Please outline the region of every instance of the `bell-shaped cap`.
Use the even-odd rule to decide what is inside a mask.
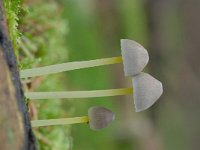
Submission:
[[[138,43],[132,40],[126,39],[121,39],[121,49],[122,57],[123,61],[124,69],[125,76],[134,76],[140,73],[144,68],[147,64],[149,60],[149,56],[147,50],[142,46]]]
[[[91,107],[88,111],[89,121],[89,125],[91,129],[95,130],[99,130],[108,126],[115,118],[115,117],[114,113],[110,110],[106,108],[98,106],[95,106]]]
[[[134,101],[136,112],[139,112],[144,110],[148,108],[154,104],[162,94],[163,92],[163,88],[162,83],[150,75],[146,73],[141,73],[133,77],[134,99]]]

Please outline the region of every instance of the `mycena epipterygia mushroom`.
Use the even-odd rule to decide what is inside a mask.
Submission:
[[[122,56],[118,57],[107,58],[87,61],[73,62],[66,63],[37,68],[23,70],[20,72],[21,78],[32,77],[41,75],[45,75],[59,72],[72,70],[84,68],[99,66],[112,64],[123,63],[125,76],[133,78],[133,87],[128,88],[112,89],[105,90],[85,91],[75,91],[53,92],[29,92],[25,93],[26,97],[33,100],[40,99],[63,98],[80,98],[97,97],[112,96],[132,94],[134,91],[134,99],[135,107],[137,112],[144,110],[148,108],[161,96],[163,91],[161,82],[149,75],[141,72],[149,61],[149,56],[147,50],[142,46],[136,42],[131,40],[126,39],[122,39],[121,44]]]
[[[44,75],[53,74],[61,72],[79,69],[93,67],[107,65],[122,63],[123,61],[124,66],[125,76],[133,76],[141,72],[148,62],[149,58],[148,53],[144,47],[143,47],[138,43],[134,41],[126,39],[122,39],[121,42],[122,56],[116,57],[99,59],[86,61],[80,61],[64,63],[53,65],[42,67],[29,69],[21,70],[20,73],[20,77],[23,78],[39,76]]]
[[[108,126],[115,118],[115,117],[114,113],[110,110],[106,108],[98,106],[92,106],[88,111],[88,116],[77,117],[71,118],[51,119],[43,120],[35,120],[31,121],[32,128],[33,127],[51,126],[56,125],[62,125],[82,123],[88,123],[91,129],[94,130],[99,130],[104,128]]]

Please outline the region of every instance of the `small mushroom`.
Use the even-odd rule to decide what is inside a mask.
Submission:
[[[122,57],[123,61],[124,69],[125,76],[134,76],[140,73],[144,68],[147,64],[149,60],[149,56],[147,50],[142,46],[138,43],[132,40],[126,39],[121,39],[121,47]]]
[[[97,106],[93,106],[95,107],[91,107],[88,111],[88,116],[77,117],[71,118],[65,118],[55,119],[39,120],[35,120],[31,121],[32,128],[33,127],[49,126],[56,125],[63,125],[70,124],[85,123],[89,123],[90,128],[93,130],[99,130],[108,126],[114,119],[114,113],[110,110],[103,107]]]
[[[134,100],[136,112],[139,112],[144,110],[148,108],[154,104],[159,98],[162,94],[163,92],[163,88],[162,83],[150,75],[146,73],[141,73],[133,77],[134,96]]]
[[[94,130],[99,130],[108,126],[115,118],[115,117],[114,113],[110,110],[103,107],[95,106],[93,107],[92,107],[88,110],[89,122],[90,128]]]
[[[128,88],[112,89],[103,90],[83,91],[73,91],[53,92],[26,92],[25,95],[28,98],[32,100],[49,99],[56,99],[65,98],[74,100],[78,98],[83,98],[104,97],[113,96],[126,95],[133,94],[136,111],[137,112],[144,110],[148,108],[155,103],[160,96],[162,95],[163,91],[162,83],[150,75],[146,73],[141,73],[133,77],[133,87]]]
[[[53,74],[61,72],[74,70],[79,69],[94,67],[99,66],[115,64],[123,63],[124,67],[125,76],[133,76],[141,72],[148,62],[149,58],[148,53],[145,48],[138,43],[132,40],[125,39],[121,39],[121,50],[122,56],[107,58],[103,58],[94,60],[80,61],[70,62],[52,65],[41,67],[29,69],[25,69],[20,71],[20,78],[23,78],[32,77],[44,75]]]

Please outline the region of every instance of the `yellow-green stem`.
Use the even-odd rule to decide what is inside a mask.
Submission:
[[[24,78],[38,76],[50,74],[53,74],[61,72],[73,70],[77,69],[93,67],[97,66],[108,65],[120,63],[122,62],[122,58],[121,56],[119,57],[106,58],[100,59],[85,61],[83,61],[71,62],[59,64],[53,65],[42,67],[30,69],[21,70],[20,73],[20,78]]]
[[[64,125],[71,124],[84,123],[88,123],[89,121],[89,120],[88,116],[84,116],[82,117],[66,118],[59,119],[55,119],[41,120],[35,120],[31,121],[32,128],[33,127],[47,126],[58,125]]]
[[[32,100],[43,99],[48,99],[65,98],[85,98],[100,97],[117,96],[121,95],[125,95],[132,94],[133,92],[133,88],[122,88],[120,89],[113,89],[103,90],[85,91],[74,91],[56,92],[26,92],[25,95],[28,98]]]

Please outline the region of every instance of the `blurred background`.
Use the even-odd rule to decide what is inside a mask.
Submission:
[[[144,70],[163,82],[164,89],[164,93],[155,105],[146,111],[139,113],[135,113],[132,96],[124,96],[104,98],[97,98],[81,100],[42,100],[38,102],[27,101],[29,108],[30,115],[32,119],[40,119],[57,118],[79,116],[85,116],[89,107],[96,105],[107,107],[116,113],[116,120],[107,128],[97,132],[90,130],[87,124],[83,124],[70,126],[59,126],[34,129],[35,135],[38,141],[38,147],[43,150],[51,149],[56,150],[122,150],[198,150],[200,146],[200,116],[199,118],[200,111],[199,107],[200,103],[200,69],[199,64],[200,50],[200,21],[199,17],[200,7],[200,1],[193,0],[92,0],[25,0],[20,3],[21,9],[19,13],[19,35],[18,42],[15,47],[21,69],[60,63],[71,61],[86,60],[109,57],[120,56],[120,39],[132,39],[140,43],[148,50],[150,57],[150,62]],[[79,70],[25,80],[22,81],[25,91],[53,91],[76,90],[91,90],[115,88],[129,87],[131,84],[131,79],[124,77],[122,65],[115,65]]]

